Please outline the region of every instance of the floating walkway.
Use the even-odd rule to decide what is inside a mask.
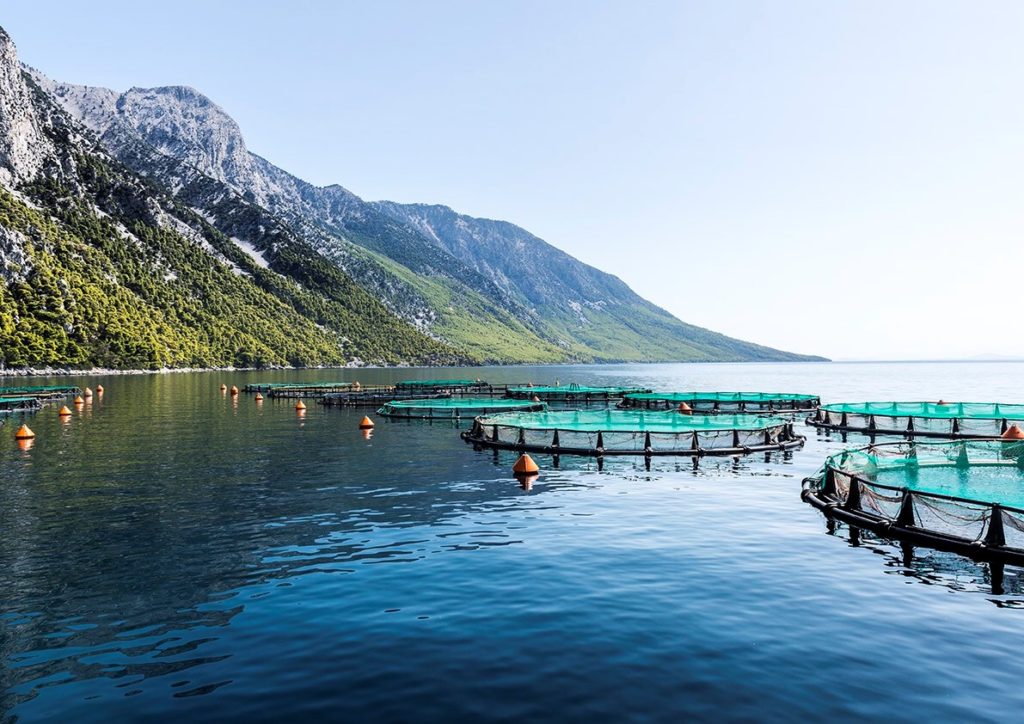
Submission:
[[[569,385],[543,386],[534,386],[530,385],[507,387],[506,396],[513,399],[538,399],[545,402],[574,403],[588,404],[594,402],[606,402],[622,399],[626,394],[643,393],[650,393],[652,389],[636,387],[596,387],[582,386],[574,383]]]
[[[477,398],[463,397],[419,400],[393,400],[383,405],[377,412],[386,417],[401,418],[454,419],[514,411],[525,412],[534,412],[546,410],[546,404],[529,401],[506,400],[490,397]]]
[[[969,440],[952,442],[893,442],[840,452],[828,458],[822,470],[804,481],[802,498],[829,517],[883,536],[978,558],[1024,566],[1024,444],[1019,440]]]
[[[822,405],[813,416],[807,418],[807,423],[817,428],[871,434],[945,438],[953,439],[998,437],[1014,424],[1024,428],[1024,405],[1015,404],[953,402],[863,402]]]
[[[806,438],[794,434],[792,422],[785,419],[750,415],[683,415],[676,412],[607,409],[584,411],[552,411],[532,413],[514,412],[478,417],[469,431],[462,433],[463,440],[476,446],[556,454],[603,456],[608,455],[732,455],[792,448],[802,444]]]
[[[808,411],[816,409],[820,404],[820,397],[813,395],[782,393],[738,392],[642,392],[626,394],[619,406],[625,408],[637,408],[657,410],[677,409],[681,403],[688,405],[695,412],[708,412],[712,413],[725,412],[735,413],[754,412]]]

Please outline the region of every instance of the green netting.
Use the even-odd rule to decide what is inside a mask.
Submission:
[[[545,409],[546,405],[529,401],[518,401],[491,397],[479,398],[465,397],[467,398],[442,398],[403,400],[395,400],[385,403],[377,412],[383,416],[396,417],[450,418],[514,411],[540,411]]]
[[[887,402],[876,402],[835,403],[822,406],[822,411],[863,415],[873,415],[887,417],[915,417],[949,419],[955,418],[994,419],[1024,419],[1024,404],[1011,404],[976,402],[953,402],[949,403],[927,402]]]
[[[665,400],[675,402],[763,402],[786,401],[800,401],[813,402],[819,399],[814,395],[783,393],[741,392],[648,392],[644,393],[631,393],[626,395],[626,400]]]
[[[439,388],[480,386],[487,384],[480,380],[456,379],[434,379],[432,380],[408,380],[397,383],[397,388]]]

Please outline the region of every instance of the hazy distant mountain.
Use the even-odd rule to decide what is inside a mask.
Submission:
[[[10,43],[5,35],[0,146],[0,182],[16,194],[53,178],[46,144],[62,144],[65,158],[98,158],[120,180],[147,189],[142,206],[160,206],[163,228],[174,228],[207,256],[202,263],[226,265],[234,278],[258,285],[314,324],[319,338],[331,331],[345,338],[337,347],[344,361],[411,362],[445,359],[494,362],[630,360],[774,360],[806,358],[751,344],[686,324],[639,297],[620,280],[584,264],[512,224],[464,217],[445,207],[366,202],[340,186],[315,187],[248,151],[237,123],[213,102],[190,87],[114,90],[57,83],[31,68],[23,78]],[[65,174],[85,200],[99,193],[73,173]],[[16,260],[20,245],[0,243],[0,253]],[[59,141],[46,137],[40,118],[47,118]],[[393,342],[373,339],[378,322]],[[129,227],[140,220],[127,215],[120,222]],[[282,360],[269,352],[255,362]],[[349,329],[325,310],[342,314]],[[52,98],[70,117],[64,116],[49,102]]]

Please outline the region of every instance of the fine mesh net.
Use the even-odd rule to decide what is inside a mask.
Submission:
[[[966,402],[943,403],[933,402],[898,402],[866,402],[830,404],[822,406],[812,419],[813,424],[852,430],[952,437],[997,437],[1011,425],[1024,426],[1024,405],[1014,404]]]
[[[760,410],[815,409],[820,403],[818,396],[789,393],[739,392],[647,392],[626,394],[621,406],[649,409],[672,409],[684,402],[696,411],[712,411],[716,410],[733,411]]]
[[[512,447],[592,451],[600,449],[606,452],[639,453],[650,451],[708,451],[771,447],[802,439],[793,435],[790,423],[784,419],[749,415],[721,415],[717,416],[683,415],[676,412],[608,409],[600,410],[549,411],[532,413],[515,412],[478,417],[468,439],[488,444]]]
[[[466,398],[439,398],[408,400],[391,400],[378,409],[379,414],[391,417],[430,418],[457,418],[513,411],[540,411],[546,408],[545,404],[526,401],[505,400],[491,397],[481,398],[464,397]]]

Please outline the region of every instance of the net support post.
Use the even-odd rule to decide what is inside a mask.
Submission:
[[[895,522],[898,526],[906,528],[915,526],[916,522],[913,501],[913,496],[908,487],[904,487],[900,507]]]
[[[850,511],[857,511],[861,510],[861,494],[860,483],[857,478],[851,476],[847,497],[845,502],[843,508]]]
[[[983,541],[986,547],[993,548],[997,548],[1005,546],[1005,536],[1004,532],[1002,508],[999,504],[993,504],[991,510],[987,529]]]

